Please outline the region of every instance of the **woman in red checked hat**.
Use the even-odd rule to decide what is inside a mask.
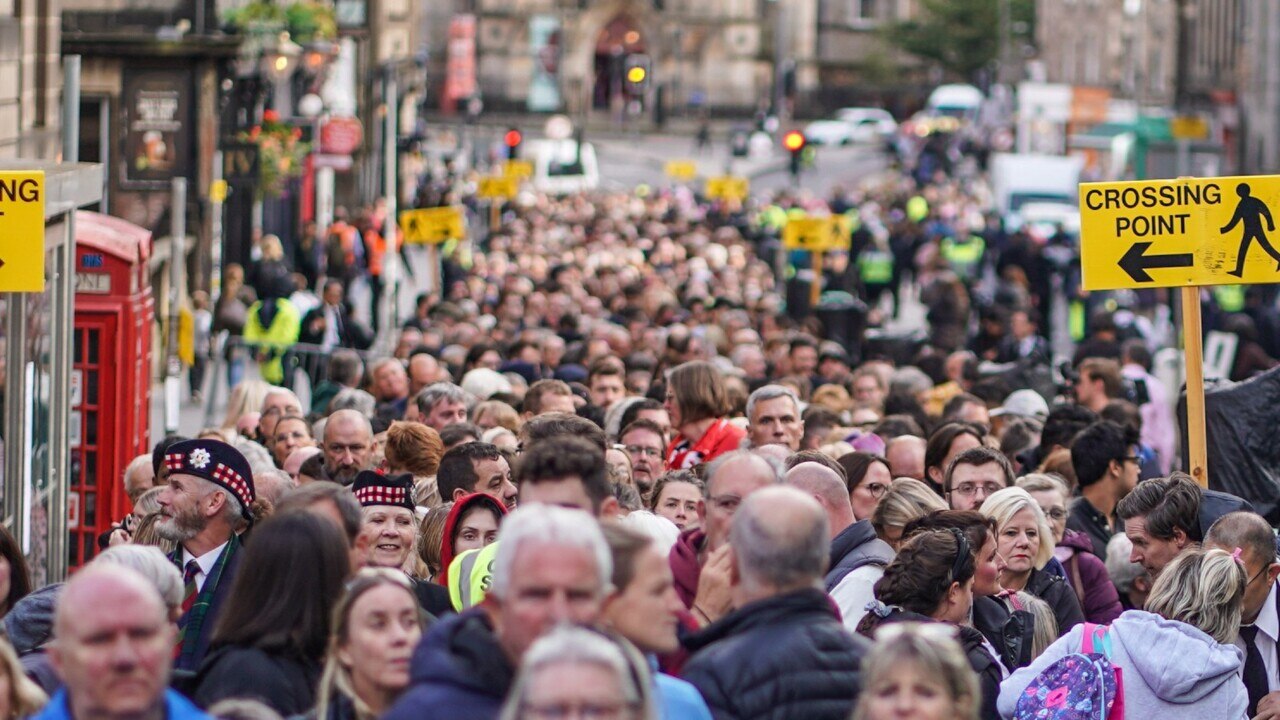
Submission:
[[[413,476],[407,473],[389,477],[375,471],[365,470],[357,475],[352,485],[352,491],[363,510],[362,528],[357,540],[357,548],[364,552],[364,566],[399,569],[405,572],[415,582],[415,591],[424,610],[436,616],[452,609],[447,589],[433,583],[416,579],[416,540],[418,536],[419,523],[413,499]]]

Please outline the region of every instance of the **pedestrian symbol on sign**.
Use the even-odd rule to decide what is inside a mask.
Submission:
[[[1244,265],[1251,242],[1256,239],[1265,251],[1273,258],[1277,260],[1277,270],[1280,271],[1280,254],[1272,245],[1262,229],[1262,220],[1265,216],[1268,231],[1275,232],[1275,226],[1271,212],[1264,202],[1251,195],[1251,188],[1247,183],[1242,182],[1237,185],[1237,194],[1241,198],[1228,225],[1221,228],[1220,233],[1224,235],[1230,232],[1239,224],[1243,224],[1243,235],[1237,257],[1236,269],[1227,272],[1237,277],[1242,277]]]

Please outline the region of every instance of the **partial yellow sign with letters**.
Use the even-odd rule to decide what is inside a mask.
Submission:
[[[0,171],[0,292],[42,292],[45,288],[45,176],[43,171]]]
[[[442,244],[452,239],[460,240],[465,238],[466,227],[462,208],[454,206],[424,208],[404,211],[400,215],[400,224],[406,242],[420,244]]]

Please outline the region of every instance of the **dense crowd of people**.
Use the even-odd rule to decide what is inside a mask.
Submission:
[[[1056,385],[1046,327],[1064,237],[1005,228],[985,215],[981,185],[943,179],[922,186],[892,177],[825,199],[787,195],[766,206],[705,203],[683,190],[539,199],[511,208],[484,243],[448,249],[440,294],[423,296],[388,355],[370,352],[374,331],[349,310],[346,289],[390,248],[376,234],[377,208],[287,252],[270,236],[252,272],[233,267],[209,315],[210,332],[243,336],[258,370],[232,357],[225,421],[192,437],[168,437],[129,464],[123,480],[134,510],[101,539],[102,553],[64,584],[31,589],[17,542],[0,531],[4,717],[64,718],[447,718],[807,719],[1129,717],[1280,718],[1280,568],[1273,529],[1245,500],[1203,489],[1177,467],[1174,408],[1151,358],[1170,338],[1166,308],[1152,296],[1065,297],[1081,311],[1079,350]],[[820,276],[828,299],[850,296],[840,318],[806,306],[808,280],[776,266],[807,263],[780,250],[778,231],[795,212],[848,213],[854,227],[850,253],[828,253]],[[871,334],[918,294],[928,322],[916,335]],[[298,342],[315,349],[320,363],[291,364]],[[1260,343],[1248,372],[1267,368],[1268,350]]]

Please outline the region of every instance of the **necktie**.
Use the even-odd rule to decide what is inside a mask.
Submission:
[[[178,631],[174,654],[175,659],[180,656],[185,634],[185,630],[189,620],[189,612],[194,605],[198,595],[196,577],[201,569],[197,561],[193,558],[184,567],[184,597],[182,605],[182,614],[178,622]]]
[[[1246,647],[1246,655],[1243,673],[1243,679],[1248,695],[1249,702],[1248,709],[1248,717],[1256,716],[1258,703],[1268,692],[1269,684],[1264,662],[1256,643],[1258,628],[1254,625],[1240,627],[1240,635]]]

